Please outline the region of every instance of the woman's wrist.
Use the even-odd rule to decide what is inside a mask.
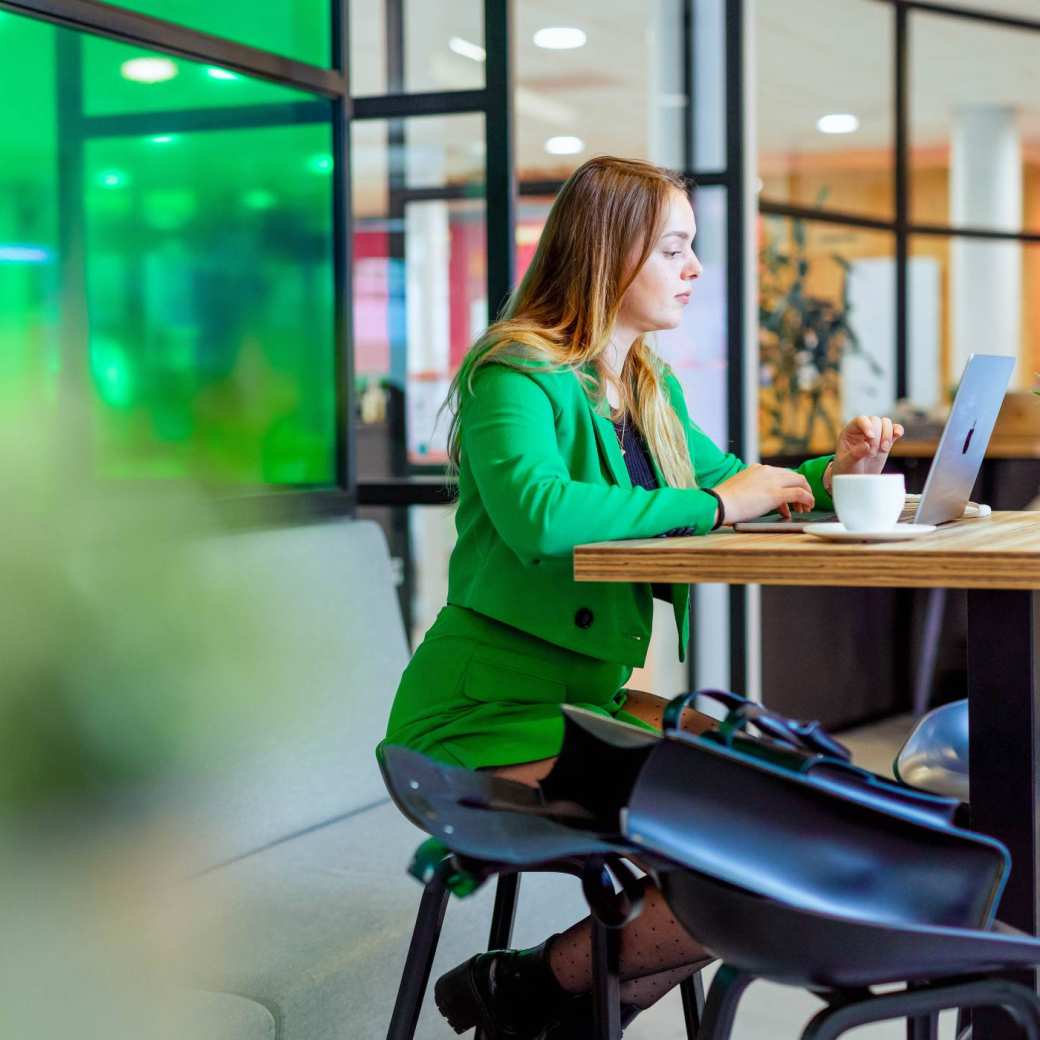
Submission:
[[[825,469],[821,481],[825,491],[833,498],[833,481],[835,465],[835,460],[833,457]]]
[[[726,516],[724,503],[720,494],[713,489],[703,488],[702,490],[714,498],[716,505],[715,518],[710,531],[718,530],[725,522]]]

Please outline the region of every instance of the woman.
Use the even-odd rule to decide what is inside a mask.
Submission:
[[[659,728],[665,700],[624,687],[633,668],[645,663],[655,595],[673,602],[682,660],[688,640],[688,586],[574,583],[571,553],[577,543],[682,533],[698,535],[769,512],[830,507],[830,480],[835,473],[880,471],[902,428],[883,417],[859,417],[841,431],[835,455],[811,460],[794,470],[745,463],[717,448],[689,417],[679,382],[644,337],[655,330],[677,327],[702,267],[692,248],[696,227],[685,183],[672,173],[643,162],[600,157],[583,164],[565,183],[552,208],[533,260],[505,313],[469,351],[450,390],[449,456],[459,475],[458,538],[450,561],[448,600],[402,676],[385,737],[445,761],[535,785],[550,771],[562,740],[561,703],[573,703],[638,725]],[[458,1032],[479,1024],[490,1038],[581,1038],[591,1025],[591,931],[588,918],[531,950],[480,954],[438,980],[437,1004]],[[620,968],[626,1022],[703,963],[707,954],[673,917],[648,879],[645,910],[622,934]],[[693,712],[687,726],[702,731],[711,721]]]

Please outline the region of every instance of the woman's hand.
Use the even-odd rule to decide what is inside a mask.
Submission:
[[[814,498],[807,480],[801,475],[789,469],[758,464],[753,464],[712,489],[719,495],[723,502],[726,524],[748,520],[776,510],[789,519],[792,506],[798,512],[811,510],[814,504]]]
[[[876,474],[883,470],[892,446],[904,433],[904,427],[887,417],[869,416],[858,416],[849,422],[838,437],[834,461],[831,468],[832,475],[847,474]]]

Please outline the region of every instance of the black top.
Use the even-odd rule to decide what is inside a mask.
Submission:
[[[659,489],[659,485],[649,461],[649,453],[646,445],[634,424],[627,421],[614,423],[615,430],[620,444],[624,452],[624,458],[629,475],[633,485],[649,490]],[[654,583],[652,587],[654,597],[672,603],[671,588],[668,584]],[[683,536],[695,534],[694,529],[689,527],[680,527],[662,533],[659,537]]]

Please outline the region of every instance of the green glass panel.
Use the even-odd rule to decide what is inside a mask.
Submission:
[[[83,40],[84,108],[88,115],[99,115],[233,107],[261,104],[309,101],[313,96],[212,65],[198,63],[97,37],[85,36]]]
[[[38,395],[52,400],[57,392],[60,371],[56,183],[57,158],[54,67],[54,31],[45,25],[7,13],[0,13],[0,50],[6,57],[0,64],[0,97],[19,102],[0,105],[0,406]]]
[[[85,157],[87,289],[90,318],[90,375],[95,393],[98,462],[112,475],[161,476],[197,471],[212,479],[269,483],[329,483],[333,480],[335,402],[331,209],[331,145],[329,124],[98,139],[87,142]]]
[[[220,113],[223,128],[170,131],[167,115],[145,113],[115,136],[98,136],[106,128],[86,122],[82,143],[76,139],[76,84],[60,86],[59,70],[67,80],[69,51],[103,42],[13,14],[0,14],[0,41],[8,60],[0,66],[0,92],[19,101],[0,110],[0,407],[38,398],[88,404],[93,470],[100,476],[143,478],[199,476],[224,484],[333,484],[336,398],[334,329],[331,108],[326,101],[311,109],[318,121],[297,123],[298,107],[265,109],[268,124],[235,127],[231,109]],[[57,111],[69,120],[59,146]],[[284,90],[286,101],[304,97]]]
[[[331,12],[329,0],[265,0],[259,3],[239,0],[124,0],[118,6],[315,65],[329,66],[331,59]]]

